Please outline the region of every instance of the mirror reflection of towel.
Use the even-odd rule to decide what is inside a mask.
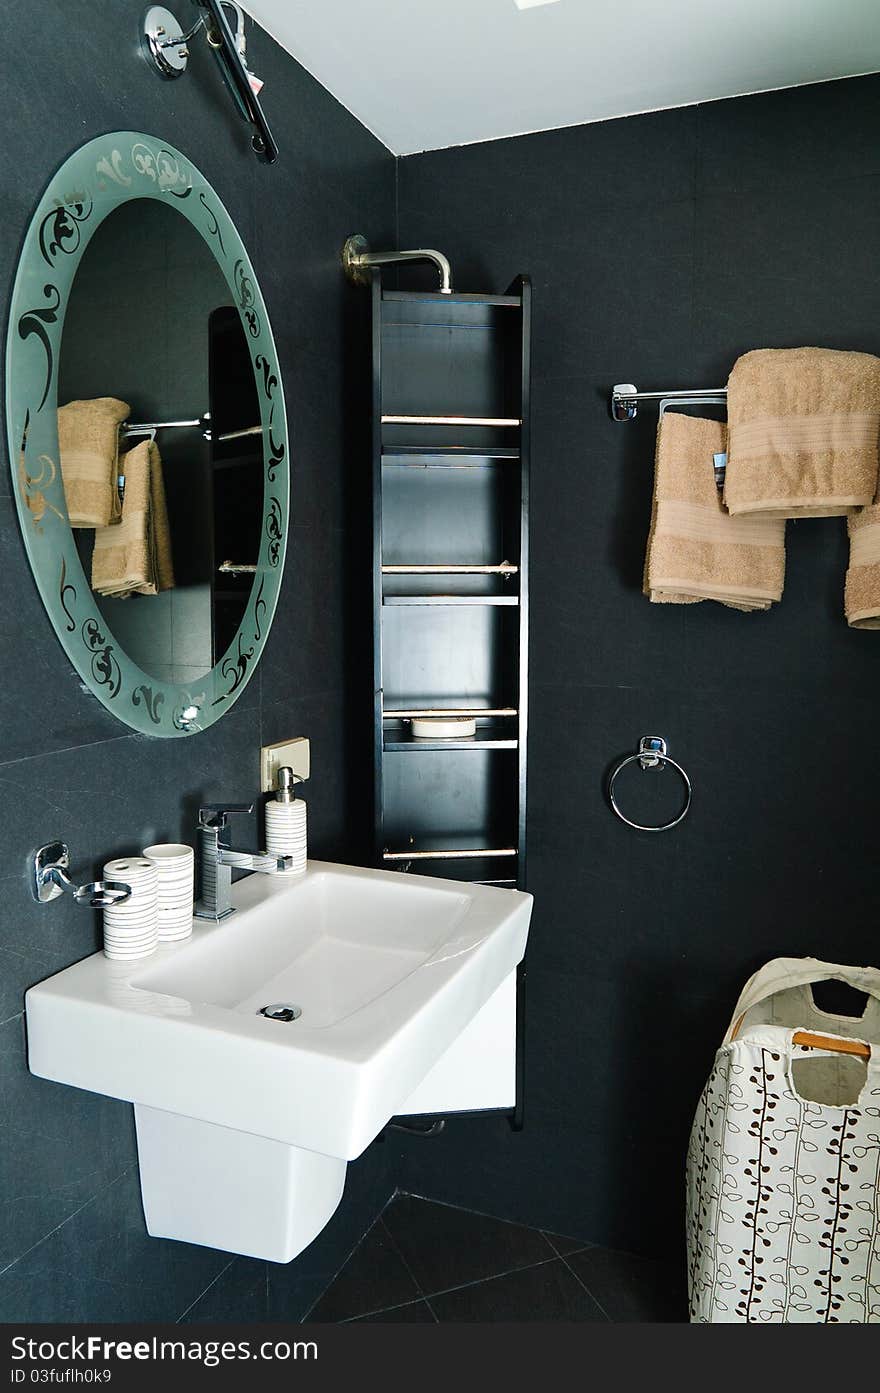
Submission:
[[[107,397],[89,400],[75,400],[59,408],[57,415],[60,463],[70,526],[76,528],[104,527],[118,522],[121,515],[116,485],[119,427],[129,413],[130,405],[118,399]]]
[[[115,525],[96,528],[92,567],[92,588],[97,593],[123,599],[134,593],[152,595],[174,586],[174,579],[168,519],[161,460],[157,446],[150,440],[140,443],[121,458],[119,468],[126,478],[121,521]]]

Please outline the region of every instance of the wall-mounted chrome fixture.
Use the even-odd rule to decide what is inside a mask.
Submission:
[[[368,284],[370,267],[422,260],[430,261],[437,267],[441,280],[440,292],[444,294],[452,294],[451,266],[445,255],[435,249],[419,249],[388,252],[372,252],[367,241],[362,235],[353,235],[346,240],[342,252],[343,268],[347,277],[356,284]]]
[[[142,26],[141,45],[143,54],[164,80],[179,78],[186,69],[189,56],[188,43],[204,28],[207,41],[215,54],[222,74],[240,114],[253,128],[252,145],[257,156],[265,163],[275,162],[278,150],[257,96],[263,84],[247,68],[244,14],[235,0],[193,0],[200,17],[186,31],[172,12],[163,6],[152,5],[145,12]],[[233,10],[235,17],[235,32],[231,28],[223,10]]]
[[[68,846],[64,842],[57,841],[45,845],[34,852],[31,859],[31,888],[34,899],[39,903],[47,903],[64,893],[70,894],[78,904],[93,908],[103,908],[124,902],[130,898],[132,891],[128,884],[111,880],[92,882],[77,886],[69,877],[70,858]]]
[[[631,421],[637,417],[639,402],[659,402],[660,419],[668,407],[678,405],[726,405],[727,388],[656,391],[639,391],[634,384],[614,384],[611,395],[610,408],[612,419],[619,422]]]
[[[684,769],[668,755],[666,741],[660,736],[643,736],[640,740],[638,750],[620,760],[611,772],[607,785],[607,795],[611,809],[621,821],[633,829],[648,832],[660,832],[674,828],[682,821],[688,812],[692,801],[692,789],[690,780]],[[662,772],[668,767],[678,774],[684,786],[684,801],[678,813],[668,821],[657,824],[641,824],[631,819],[622,812],[615,798],[614,792],[615,782],[623,769],[636,761],[641,769]]]

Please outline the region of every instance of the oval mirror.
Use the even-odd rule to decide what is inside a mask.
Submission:
[[[85,144],[66,161],[48,187],[26,233],[13,293],[7,343],[7,429],[19,517],[33,574],[56,633],[87,687],[126,724],[144,733],[172,737],[201,731],[231,708],[256,668],[274,614],[284,562],[288,519],[289,478],[283,393],[266,309],[242,240],[211,186],[180,152],[142,133],[116,132]]]

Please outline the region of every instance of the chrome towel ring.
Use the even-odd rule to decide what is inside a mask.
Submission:
[[[611,808],[620,820],[634,829],[650,832],[658,832],[668,830],[679,824],[689,811],[692,797],[691,783],[684,769],[668,755],[665,739],[659,737],[647,736],[640,739],[638,751],[626,757],[616,765],[609,778],[607,790]],[[622,812],[614,797],[614,784],[621,770],[637,760],[643,770],[656,769],[661,772],[669,765],[680,777],[684,783],[685,797],[682,808],[672,820],[658,825],[647,825],[634,822]]]

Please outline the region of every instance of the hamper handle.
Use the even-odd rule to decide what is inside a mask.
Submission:
[[[811,957],[801,958],[779,958],[770,960],[751,977],[742,990],[733,1012],[732,1019],[724,1038],[725,1043],[733,1038],[741,1028],[743,1018],[760,1002],[791,988],[808,986],[820,981],[835,980],[844,982],[880,1002],[880,971],[874,968],[851,966],[826,962]]]
[[[796,1031],[792,1037],[792,1043],[808,1048],[817,1048],[838,1053],[856,1056],[866,1059],[871,1058],[871,1047],[863,1041],[823,1035],[807,1031]],[[745,1012],[737,1019],[730,1036],[731,1041],[736,1039],[745,1017]]]

